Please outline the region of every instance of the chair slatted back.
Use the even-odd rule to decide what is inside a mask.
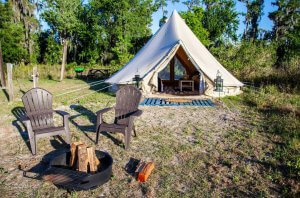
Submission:
[[[141,93],[136,87],[129,85],[131,86],[125,86],[118,90],[116,94],[116,98],[115,117],[115,123],[117,124],[121,124],[128,125],[129,123],[129,118],[131,114],[132,114],[138,110],[139,103],[141,99],[142,94]]]
[[[32,130],[41,129],[52,127],[54,126],[53,119],[52,98],[52,94],[45,90],[40,88],[33,88],[25,93],[22,97],[22,99],[26,112],[26,113],[30,120],[32,125]]]

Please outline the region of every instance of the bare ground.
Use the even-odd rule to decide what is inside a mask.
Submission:
[[[123,136],[117,134],[101,136],[97,149],[109,152],[114,159],[113,176],[109,182],[104,185],[93,190],[70,193],[51,184],[33,178],[39,170],[43,168],[40,163],[45,155],[54,150],[66,147],[59,138],[46,138],[39,141],[38,146],[38,152],[37,156],[32,156],[28,147],[27,135],[23,126],[10,114],[5,114],[1,117],[0,138],[0,197],[226,197],[230,196],[237,197],[277,197],[283,189],[274,179],[283,177],[281,171],[272,169],[264,163],[265,159],[270,157],[274,144],[267,136],[256,130],[254,126],[259,118],[243,113],[239,109],[221,104],[215,107],[140,107],[145,112],[135,121],[138,136],[132,138],[130,150],[125,151],[123,147]],[[66,110],[71,114],[70,125],[72,141],[81,140],[93,147],[96,136],[94,127],[95,119],[95,111],[114,103],[114,97],[101,94],[95,94],[85,101],[72,105],[55,104],[58,109]],[[140,184],[123,169],[131,157],[137,159],[154,160],[156,167],[148,182],[144,184]],[[107,122],[112,121],[113,113],[109,113],[105,118]],[[23,177],[24,170],[29,172],[28,177]],[[296,184],[294,190],[298,190]]]

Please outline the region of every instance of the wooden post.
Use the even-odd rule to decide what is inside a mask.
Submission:
[[[33,85],[34,83],[33,87],[36,88],[38,83],[38,72],[37,67],[33,67],[33,76],[32,74],[33,80]]]
[[[10,102],[13,101],[14,96],[13,95],[13,82],[12,77],[13,69],[13,65],[11,63],[7,63],[7,72],[8,84],[7,88],[8,90],[9,100]]]
[[[1,41],[0,43],[0,79],[1,85],[2,87],[6,87],[6,82],[4,72],[3,65],[4,67],[2,54]]]
[[[64,77],[65,67],[65,66],[67,59],[67,55],[68,41],[65,39],[63,43],[63,56],[62,61],[61,72],[60,81],[62,81]]]

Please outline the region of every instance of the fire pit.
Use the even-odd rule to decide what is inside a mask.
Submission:
[[[50,161],[49,168],[44,172],[43,177],[46,180],[51,182],[57,186],[71,190],[85,190],[92,189],[109,181],[112,174],[112,166],[113,160],[111,156],[107,153],[100,151],[96,151],[96,155],[101,163],[98,172],[94,173],[87,173],[74,170],[69,166],[70,160],[71,152],[66,152],[56,157]]]

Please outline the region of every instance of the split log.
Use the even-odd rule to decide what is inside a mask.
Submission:
[[[97,157],[95,153],[95,161],[97,168],[99,168],[100,162]]]
[[[99,168],[97,168],[99,164],[99,160],[97,158],[95,154],[95,149],[92,147],[88,147],[87,149],[88,163],[90,172],[93,173],[97,172],[97,169]]]
[[[69,166],[70,164],[70,166],[75,168],[77,159],[78,159],[78,147],[79,145],[83,145],[83,143],[81,142],[75,142],[71,144],[71,150],[70,148],[71,152],[71,156]]]
[[[87,148],[85,145],[79,145],[78,148],[78,170],[83,172],[87,172],[88,159]]]
[[[85,172],[89,172],[94,173],[98,171],[98,168],[100,164],[100,162],[97,157],[95,152],[95,148],[91,147],[87,147],[84,143],[80,142],[75,142],[71,144],[71,151],[70,164],[69,162],[70,167],[71,167],[79,171]]]

